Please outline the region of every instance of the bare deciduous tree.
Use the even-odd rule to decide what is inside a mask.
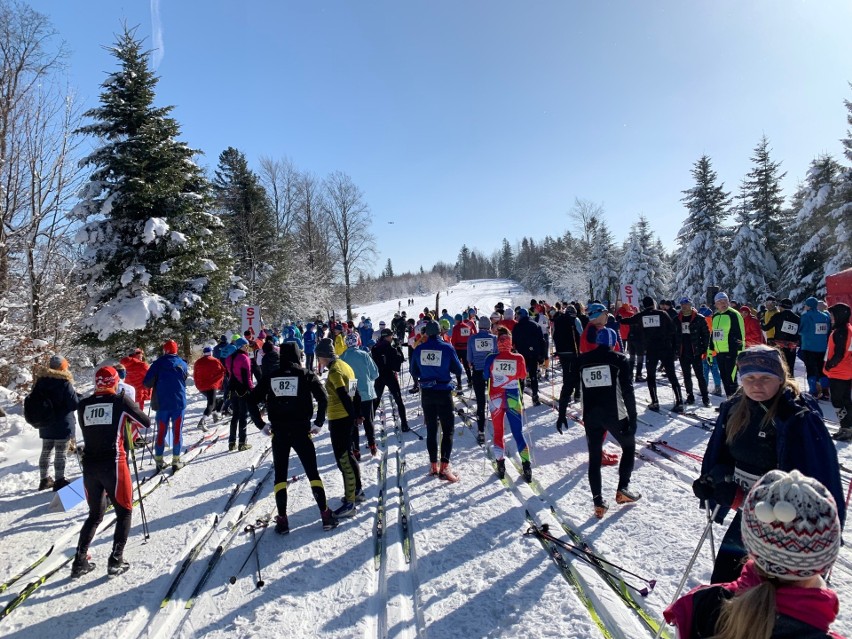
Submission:
[[[342,276],[346,303],[347,319],[352,320],[352,281],[358,274],[369,258],[375,256],[375,239],[370,230],[371,220],[370,210],[360,189],[349,176],[341,172],[334,172],[324,180],[325,204],[328,213],[327,220],[338,255],[338,263]]]
[[[300,175],[295,166],[289,158],[275,159],[262,155],[260,162],[259,178],[269,197],[271,207],[275,213],[276,225],[276,234],[278,238],[294,234],[293,224],[296,216]]]

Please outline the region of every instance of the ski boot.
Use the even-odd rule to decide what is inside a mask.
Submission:
[[[107,569],[108,576],[112,577],[120,575],[126,572],[130,567],[129,563],[121,557],[115,557],[112,553],[108,560],[108,571]]]
[[[436,462],[434,462],[430,464],[430,470],[428,474],[430,476],[437,476],[439,473],[439,464]]]
[[[197,426],[201,431],[206,432],[209,430],[205,423],[206,421],[206,416],[202,416],[199,421]]]
[[[337,527],[339,522],[330,508],[326,508],[321,514],[322,520],[322,526],[324,531],[328,531],[333,529]]]
[[[367,499],[364,492],[363,488],[361,488],[356,491],[355,498],[355,503],[362,503],[366,501]]]
[[[709,399],[709,396],[703,396],[702,399],[702,403],[704,407],[710,407],[711,403]]]
[[[502,480],[505,478],[505,459],[496,459],[496,465],[497,469],[496,470],[498,478]]]
[[[613,466],[619,464],[619,458],[617,454],[609,453],[605,451],[602,451],[601,462],[601,466]]]
[[[642,375],[638,375],[634,378],[634,382],[637,383],[644,382],[646,381],[646,377]]]
[[[376,457],[378,452],[378,450],[376,445],[375,443],[369,445],[370,453],[372,457]]]
[[[289,526],[288,519],[286,515],[276,515],[275,520],[275,532],[280,535],[289,534]],[[326,509],[329,513],[331,512],[327,509]]]
[[[556,427],[557,431],[561,434],[563,432],[563,428],[567,428],[568,426],[567,418],[564,416],[560,416],[557,420]]]
[[[157,470],[161,471],[166,469],[167,465],[162,455],[155,455],[155,463]]]
[[[451,483],[459,482],[459,477],[452,471],[448,462],[442,462],[441,465],[439,475],[438,475],[440,479],[445,480]]]
[[[484,431],[478,431],[477,433],[476,440],[479,445],[484,445],[485,443],[485,435]]]
[[[401,431],[404,432],[408,432],[411,430],[407,421],[403,421],[401,427]]]
[[[848,427],[841,427],[837,432],[832,435],[832,440],[843,442],[847,442],[852,441],[852,428]]]
[[[81,556],[77,554],[72,564],[71,573],[71,578],[74,579],[78,578],[94,570],[95,564],[89,561],[88,555]]]
[[[246,451],[252,448],[252,445],[247,443],[248,442],[244,442],[239,444],[238,450],[242,452],[242,451]]]
[[[48,489],[53,488],[54,484],[54,481],[52,477],[48,476],[40,480],[38,490],[40,491]]]
[[[237,446],[235,442],[229,442],[228,448],[229,452],[233,452],[237,450]]]
[[[338,519],[351,517],[356,514],[356,507],[354,502],[351,502],[345,499],[343,499],[340,507],[333,512],[334,516]]]
[[[673,407],[672,406],[671,412],[678,413],[683,413],[684,411],[684,406],[682,402],[680,401],[676,401],[676,402]]]
[[[684,402],[688,405],[692,405],[695,404],[695,398],[693,394],[692,393],[688,393],[686,398],[686,402]]]
[[[654,401],[649,404],[649,409],[653,411],[659,412],[660,406],[659,402],[655,401]]]
[[[641,494],[635,491],[632,491],[625,487],[617,490],[615,500],[617,504],[626,504],[635,502],[641,499]]]
[[[171,464],[173,471],[177,471],[185,467],[186,463],[181,460],[179,456],[173,456]]]
[[[532,479],[531,463],[528,461],[522,461],[522,473],[524,478],[527,483],[531,483]]]
[[[541,404],[541,402],[537,394],[532,398],[532,402],[534,406],[540,406]]]
[[[219,420],[221,415],[218,411],[214,411],[212,414],[212,420],[214,424],[218,423]]]
[[[609,507],[607,503],[602,501],[598,504],[594,504],[594,516],[598,519],[602,519],[606,513],[608,511]]]

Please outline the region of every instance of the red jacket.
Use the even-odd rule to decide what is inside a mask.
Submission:
[[[625,303],[616,311],[616,319],[620,321],[623,318],[628,318],[633,316],[637,311],[631,306]],[[626,342],[628,339],[630,330],[630,326],[626,324],[621,324],[619,329],[622,341]]]
[[[137,402],[150,399],[152,390],[143,385],[144,378],[150,368],[149,364],[134,356],[127,356],[120,361],[127,371],[125,382],[135,389]]]
[[[746,334],[745,339],[747,348],[760,344],[765,344],[766,340],[761,328],[760,321],[751,314],[751,309],[747,306],[741,306],[740,310],[743,320]]]
[[[467,344],[470,336],[476,333],[476,331],[471,329],[470,325],[466,322],[462,321],[463,322],[457,322],[453,327],[451,337],[451,343],[456,350],[466,350]]]
[[[225,375],[225,369],[220,360],[210,355],[199,358],[193,365],[193,376],[196,388],[200,391],[217,390],[221,389],[223,380]]]

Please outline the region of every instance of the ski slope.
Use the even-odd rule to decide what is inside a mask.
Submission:
[[[222,438],[197,447],[188,466],[159,484],[156,477],[142,485],[151,538],[145,542],[138,507],[125,556],[132,570],[111,580],[104,573],[113,530],[98,533],[90,551],[97,570],[73,582],[63,567],[0,622],[0,636],[28,638],[305,637],[366,638],[591,637],[653,637],[640,615],[628,608],[592,567],[568,554],[564,557],[596,613],[599,624],[540,543],[527,534],[527,512],[537,523],[548,523],[555,536],[567,539],[551,509],[589,542],[598,554],[657,584],[647,597],[633,596],[649,618],[659,620],[706,524],[690,488],[700,462],[676,452],[670,460],[642,447],[646,440],[664,440],[677,449],[702,455],[709,435],[695,420],[646,411],[647,391],[637,384],[640,422],[636,445],[641,452],[631,486],[644,493],[637,505],[615,506],[616,469],[603,468],[604,490],[612,507],[601,522],[593,518],[582,427],[572,421],[563,435],[554,430],[555,413],[549,405],[526,406],[526,432],[532,445],[534,486],[528,486],[508,462],[508,487],[497,479],[486,451],[463,421],[457,419],[453,462],[462,479],[454,486],[429,476],[425,443],[414,433],[401,433],[387,395],[376,421],[380,457],[370,458],[365,446],[360,469],[368,500],[334,531],[322,532],[318,512],[296,456],[291,455],[289,499],[290,535],[280,536],[267,528],[257,547],[264,587],[258,589],[254,557],[239,573],[253,542],[243,527],[273,513],[271,455],[262,456],[269,441],[249,423],[251,451],[228,453],[226,424],[218,424]],[[0,577],[4,582],[32,563],[54,543],[54,550],[42,564],[0,594],[1,607],[72,554],[86,506],[64,513],[48,513],[51,492],[36,492],[40,443],[36,433],[6,401],[8,417],[0,422]],[[496,302],[527,305],[531,296],[514,282],[502,280],[465,281],[441,293],[440,304],[454,314],[471,305],[490,311]],[[834,630],[852,636],[852,614],[844,604],[852,593],[852,553],[844,545],[831,582],[843,602]],[[342,479],[333,462],[327,427],[315,439],[321,476],[333,509],[343,492]],[[190,386],[184,445],[201,440],[196,424],[205,404],[202,397]],[[395,300],[357,308],[356,315],[389,322],[399,303]],[[702,552],[687,586],[709,579],[712,564],[709,545]],[[418,396],[403,393],[411,427],[424,435]],[[541,385],[542,400],[558,399],[561,377],[558,368]],[[414,315],[435,301],[434,293],[401,308]],[[206,572],[208,579],[188,610],[185,604]],[[849,445],[839,444],[842,464],[852,467]],[[167,602],[163,600],[183,566],[183,576]],[[212,570],[206,571],[219,546],[227,546]],[[69,479],[80,475],[74,458],[68,460]],[[147,455],[139,473],[150,476],[153,468]],[[660,387],[660,402],[673,401],[668,387]],[[714,410],[701,408],[697,412],[712,418]],[[716,544],[725,528],[715,525]],[[377,539],[377,520],[384,533]]]

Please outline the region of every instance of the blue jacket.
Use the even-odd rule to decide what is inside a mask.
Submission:
[[[183,411],[186,407],[186,380],[188,376],[188,368],[186,362],[177,355],[163,354],[152,363],[142,383],[145,387],[154,389],[158,411],[171,411],[176,412]]]
[[[292,326],[285,326],[282,332],[282,343],[296,343],[300,350],[304,351],[304,344],[298,331],[299,330]]]
[[[841,484],[837,451],[822,419],[822,413],[818,403],[810,396],[804,394],[794,401],[787,390],[781,401],[794,402],[799,411],[784,421],[775,418],[777,457],[777,468],[787,472],[794,469],[821,482],[831,493],[835,500],[841,524],[845,523],[845,495]],[[727,447],[725,427],[730,410],[737,401],[746,401],[743,396],[735,395],[732,399],[723,403],[703,458],[701,476],[733,475],[734,461]],[[717,521],[721,521],[726,513],[721,510]]]
[[[497,337],[489,332],[487,329],[480,329],[478,332],[470,337],[467,344],[467,357],[468,361],[473,368],[478,371],[484,371],[486,359],[489,355],[497,353]],[[490,346],[486,344],[484,340],[490,340]]]
[[[462,373],[462,366],[453,346],[435,336],[429,336],[427,340],[416,347],[410,361],[410,369],[412,377],[419,380],[421,388],[428,390],[453,390],[455,386],[454,375]]]
[[[800,344],[802,350],[823,353],[827,350],[831,319],[829,313],[816,310],[817,301],[816,298],[808,298],[805,303],[810,309],[801,315],[799,327],[799,333],[801,340]]]
[[[372,400],[376,398],[374,381],[379,377],[379,372],[374,360],[368,352],[361,349],[349,347],[338,357],[353,369],[357,379],[358,391],[362,400]]]
[[[373,338],[374,331],[371,322],[365,322],[357,329],[359,334],[362,347],[368,349],[375,345],[375,341]]]
[[[305,328],[306,328],[305,332],[303,336],[304,350],[305,354],[314,354],[317,341],[317,334],[313,331],[314,325],[313,323],[308,323]]]

